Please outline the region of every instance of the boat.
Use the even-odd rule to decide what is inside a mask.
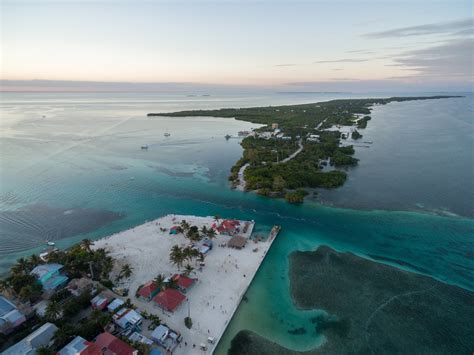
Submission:
[[[55,246],[55,243],[51,241],[46,241],[46,244],[49,246]]]
[[[141,145],[141,150],[148,150],[148,145],[143,145],[142,147]]]
[[[228,140],[232,137],[231,135],[227,134],[226,136],[225,134],[225,139]]]
[[[169,137],[171,134],[167,132],[165,132],[164,135],[165,137]]]

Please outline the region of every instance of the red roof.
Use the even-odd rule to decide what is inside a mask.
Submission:
[[[176,280],[178,287],[183,289],[187,289],[193,285],[196,280],[183,275],[176,274],[171,277],[175,280]]]
[[[239,224],[240,226],[240,222],[236,220],[224,220],[217,228],[217,229],[219,232],[228,231],[234,230]]]
[[[138,292],[138,293],[141,297],[148,298],[150,297],[157,288],[156,284],[152,281],[148,281]]]
[[[137,353],[136,350],[123,341],[117,338],[108,332],[105,332],[98,335],[93,346],[90,346],[81,353],[81,355],[100,355],[104,354],[117,355],[132,355]]]
[[[177,290],[170,288],[160,292],[153,299],[158,305],[165,309],[169,311],[173,311],[187,298]]]
[[[87,346],[86,348],[79,352],[81,353],[78,354],[83,355],[102,355],[103,353],[101,350],[100,346],[97,345],[97,344],[90,342],[86,342]]]

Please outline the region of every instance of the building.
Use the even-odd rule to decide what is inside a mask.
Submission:
[[[23,313],[19,311],[15,305],[4,297],[0,295],[0,333],[7,334],[11,332],[17,327],[27,320]]]
[[[186,293],[188,289],[192,287],[197,280],[192,278],[190,278],[184,275],[183,275],[176,274],[172,276],[172,280],[174,280],[179,290],[185,293]]]
[[[129,337],[130,340],[134,342],[141,343],[148,345],[152,345],[153,343],[153,341],[147,337],[137,332],[133,332]]]
[[[177,290],[171,288],[167,288],[156,295],[153,300],[159,307],[166,311],[172,312],[179,307],[179,305],[187,298]]]
[[[91,350],[93,350],[94,346],[94,344],[90,342],[79,336],[76,336],[71,342],[64,347],[58,352],[57,351],[57,355],[70,355],[91,354]]]
[[[146,283],[139,289],[138,294],[138,296],[148,301],[150,301],[160,290],[157,286],[155,282],[151,281],[150,281]]]
[[[52,264],[42,264],[35,267],[30,273],[35,276],[38,280],[38,282],[42,285],[44,290],[47,291],[53,290],[63,285],[68,281],[68,277],[64,275],[60,274],[60,270],[64,267],[60,264],[50,263]]]
[[[16,355],[20,354],[25,355],[35,355],[37,349],[42,347],[49,346],[52,342],[53,337],[56,332],[58,328],[54,324],[50,323],[46,323],[36,330],[19,342],[7,349],[1,354],[6,355]]]
[[[126,308],[122,308],[113,315],[114,323],[124,330],[135,329],[139,329],[140,326],[143,320],[143,318],[140,313],[132,309]]]
[[[180,335],[161,323],[152,333],[151,336],[153,341],[168,351],[172,352],[180,342]]]
[[[272,126],[271,126],[273,130],[278,129],[279,128],[279,124],[277,123],[272,123]]]
[[[112,302],[108,304],[107,309],[110,312],[114,312],[124,305],[124,301],[118,298],[117,298],[112,301]]]
[[[93,309],[104,310],[107,306],[109,302],[109,298],[102,294],[103,293],[96,295],[91,301],[91,306]]]
[[[234,236],[227,242],[227,246],[232,248],[241,249],[245,247],[247,240],[245,237],[239,236]]]
[[[212,226],[218,233],[223,234],[231,235],[239,231],[240,222],[236,220],[229,220],[225,219],[227,220],[223,220],[221,224],[217,226],[215,222]]]
[[[123,341],[107,332],[105,332],[98,335],[94,342],[90,342],[78,336],[74,339],[57,353],[59,355],[138,355],[138,351],[133,348]]]
[[[99,335],[96,339],[94,343],[98,346],[101,352],[97,353],[97,355],[106,354],[129,355],[138,355],[138,351],[133,348],[129,345],[123,341],[117,338],[110,333],[104,332]],[[96,355],[96,353],[92,353],[89,355]]]

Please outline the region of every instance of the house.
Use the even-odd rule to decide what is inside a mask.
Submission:
[[[192,287],[197,280],[192,278],[190,278],[184,275],[183,275],[176,274],[172,276],[172,280],[176,282],[178,289],[183,292],[186,293],[188,289]]]
[[[42,285],[44,290],[48,291],[53,290],[63,285],[68,281],[68,277],[64,275],[60,274],[60,270],[64,267],[60,264],[50,263],[52,264],[42,264],[35,267],[30,273],[37,278],[38,282]]]
[[[114,312],[124,305],[124,301],[118,298],[116,298],[110,303],[109,303],[107,307],[108,311],[113,313]]]
[[[91,299],[91,306],[93,309],[104,310],[107,306],[109,302],[109,298],[103,294],[102,293],[95,296],[95,297]]]
[[[168,351],[172,352],[180,342],[180,335],[161,323],[152,333],[151,336],[152,340],[156,342],[156,343],[164,348]]]
[[[122,308],[113,315],[113,319],[115,324],[119,326],[120,328],[128,330],[129,329],[138,329],[143,320],[143,318],[140,313],[132,309],[126,308]]]
[[[239,231],[238,225],[239,227],[240,223],[240,222],[236,220],[227,220],[227,219],[222,221],[220,225],[217,226],[215,223],[212,225],[212,228],[216,229],[218,233],[223,234],[231,235],[234,233]]]
[[[79,336],[76,336],[72,341],[65,346],[58,352],[57,351],[57,355],[70,355],[91,354],[95,344],[92,343]],[[97,350],[101,350],[99,349],[97,348]]]
[[[199,251],[200,253],[205,254],[211,250],[212,250],[213,244],[212,240],[209,239],[209,238],[205,238],[200,241],[193,243],[193,248]]]
[[[272,123],[272,126],[271,126],[273,130],[278,129],[279,128],[279,124],[277,123]]]
[[[138,292],[138,296],[148,301],[150,301],[160,290],[154,281],[149,281],[143,285],[139,290]]]
[[[117,338],[108,332],[105,332],[98,335],[94,342],[90,342],[78,336],[58,352],[57,355],[138,355],[138,351],[133,348],[123,341]]]
[[[7,334],[11,333],[14,329],[26,321],[26,317],[23,313],[19,311],[15,305],[4,297],[0,295],[0,333]]]
[[[100,355],[104,354],[127,355],[138,355],[138,351],[136,350],[126,343],[118,338],[107,332],[105,332],[98,335],[94,342],[100,352],[87,352],[87,355]]]
[[[240,249],[244,248],[247,241],[248,240],[244,237],[240,236],[234,236],[227,242],[227,246],[233,248]]]
[[[147,337],[137,332],[133,332],[129,337],[130,340],[134,342],[141,343],[148,345],[152,345],[153,343],[153,341]]]
[[[159,307],[166,311],[172,312],[187,298],[177,290],[171,288],[167,288],[156,295],[153,300]]]
[[[54,324],[50,323],[46,323],[30,334],[22,340],[5,350],[2,354],[5,355],[16,355],[20,354],[25,355],[35,355],[37,349],[45,346],[49,346],[52,342],[53,337],[56,332],[58,328]]]

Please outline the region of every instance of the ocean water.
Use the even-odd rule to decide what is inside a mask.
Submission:
[[[228,189],[227,180],[229,169],[242,153],[238,139],[225,140],[223,136],[256,126],[250,123],[218,118],[147,118],[145,113],[200,108],[238,107],[312,102],[340,98],[390,96],[379,92],[362,95],[338,94],[262,94],[195,96],[172,94],[77,94],[35,94],[4,93],[1,98],[0,179],[0,271],[4,272],[19,257],[44,250],[46,240],[54,240],[59,247],[66,247],[86,237],[96,239],[169,213],[208,215],[253,219],[257,222],[257,232],[267,233],[273,224],[280,224],[283,228],[247,293],[248,301],[241,304],[219,348],[219,353],[225,353],[232,337],[241,329],[249,329],[290,348],[304,350],[320,344],[324,339],[318,334],[290,334],[291,330],[309,324],[310,318],[320,311],[303,311],[296,309],[289,294],[288,255],[294,250],[311,250],[324,243],[338,250],[391,259],[388,263],[412,271],[427,274],[446,282],[474,290],[474,226],[472,202],[473,181],[472,138],[472,98],[422,101],[394,104],[376,108],[362,139],[373,141],[369,148],[357,148],[360,166],[350,171],[348,184],[341,189],[322,193],[319,198],[332,207],[313,201],[298,206]],[[144,143],[150,147],[147,151],[139,149]]]

